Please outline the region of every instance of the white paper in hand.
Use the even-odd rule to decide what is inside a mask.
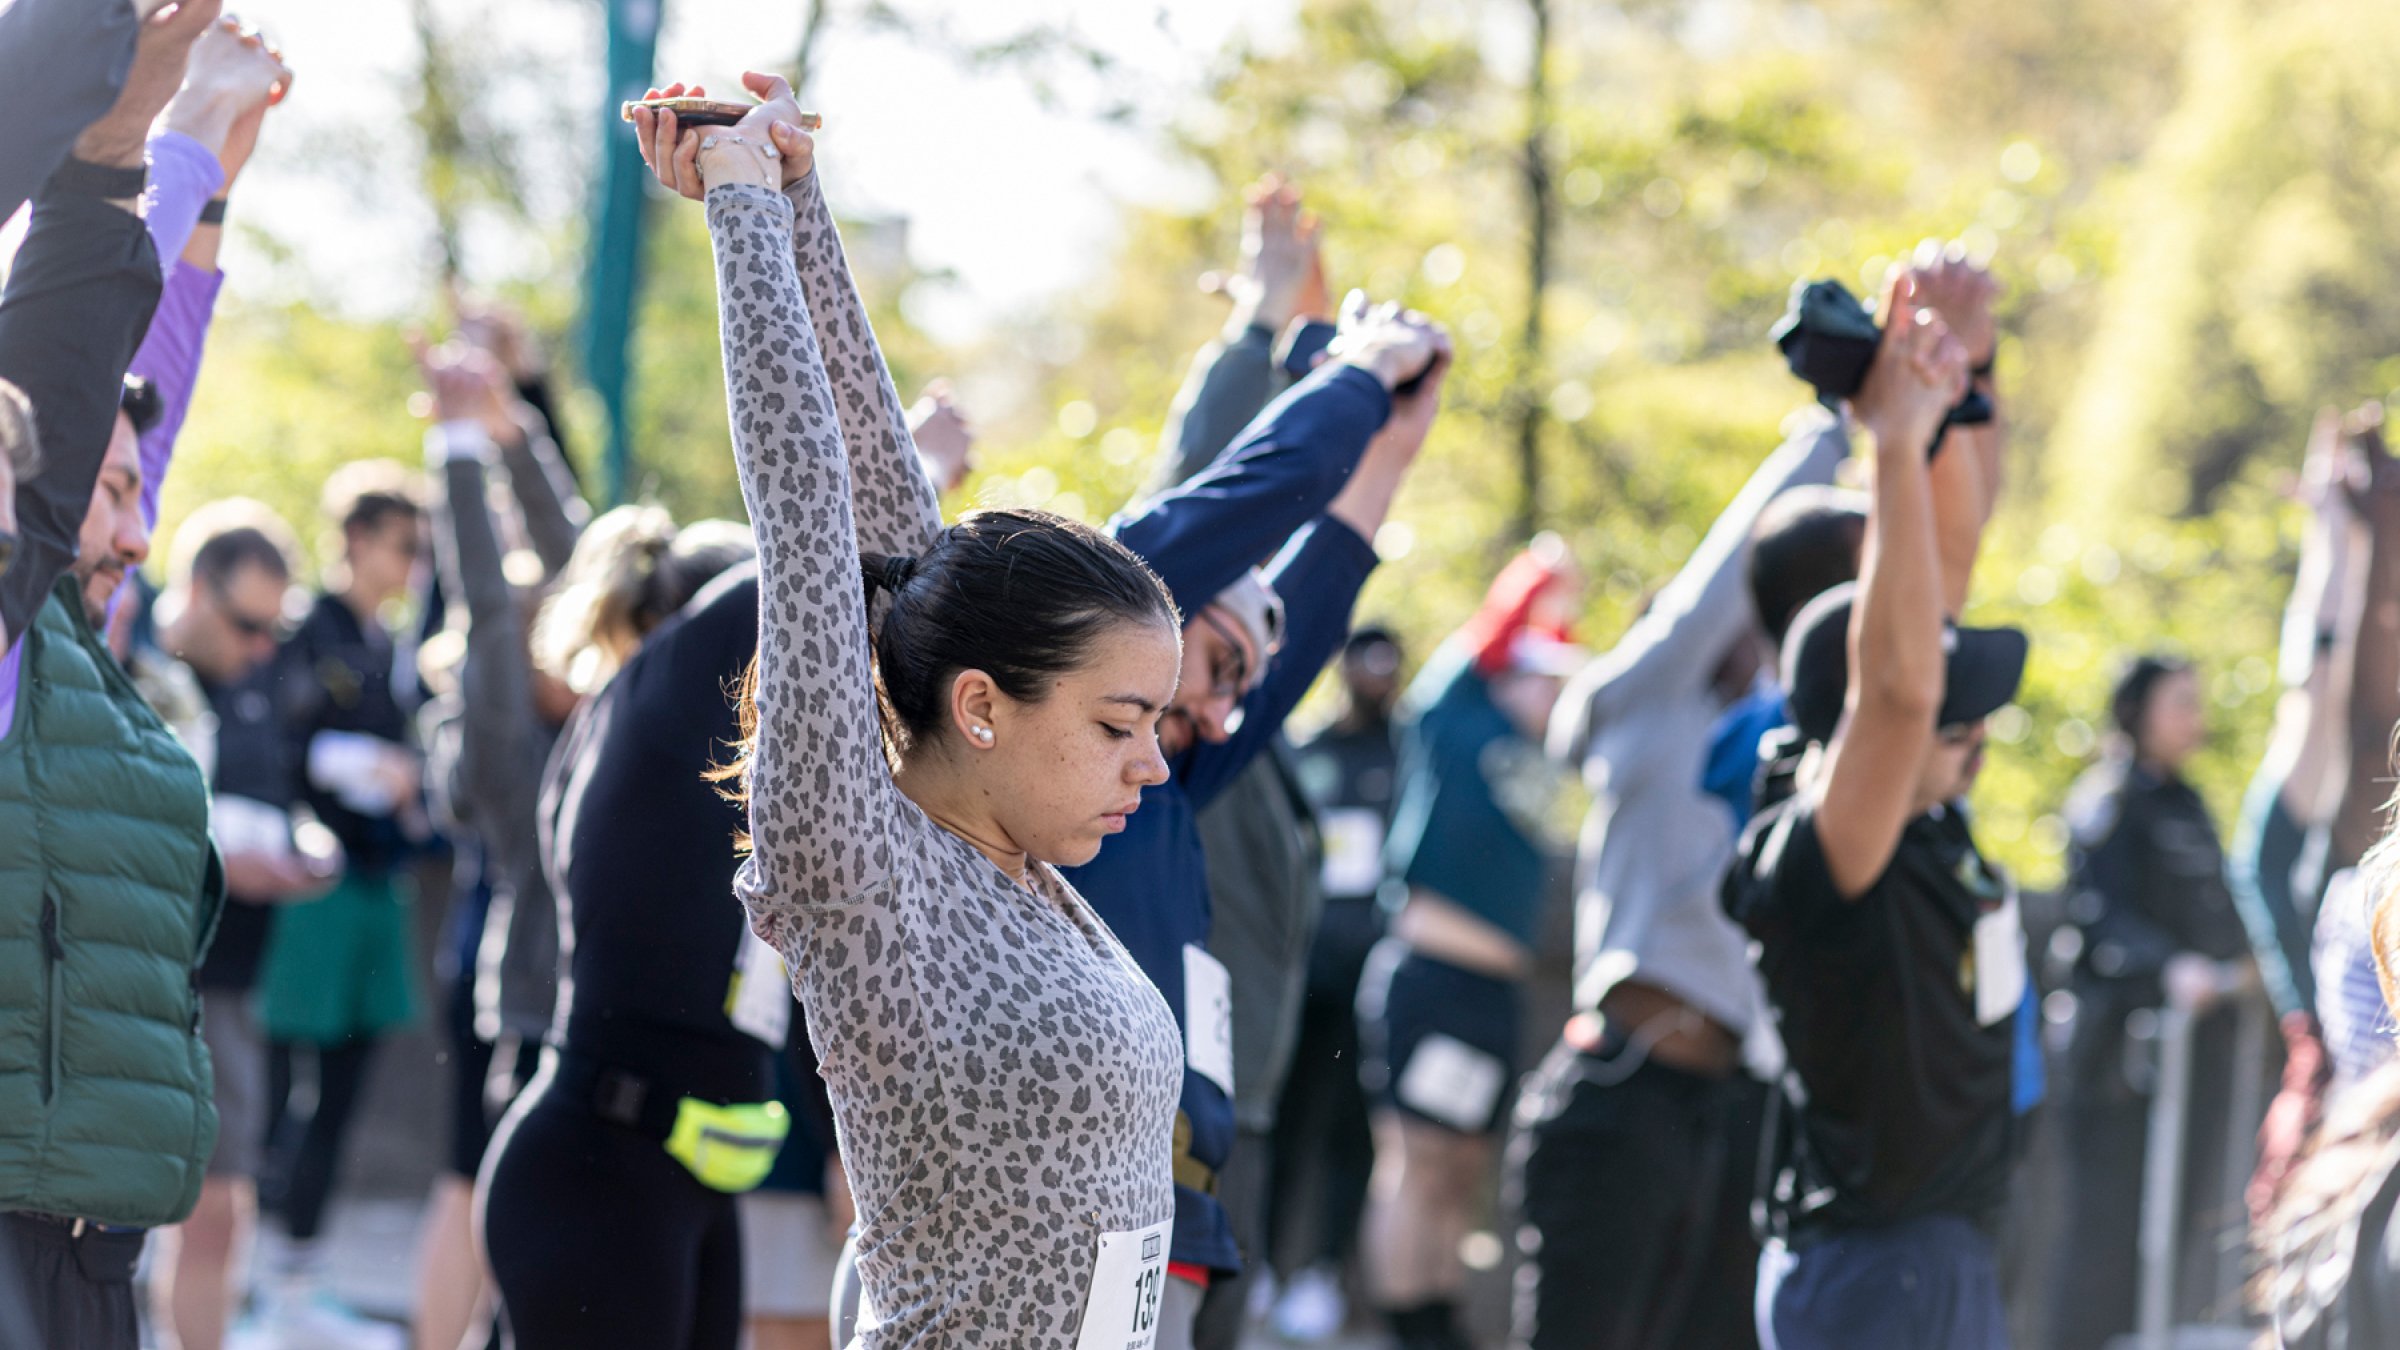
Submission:
[[[1184,948],[1187,1063],[1196,1072],[1216,1083],[1230,1097],[1234,1092],[1234,1070],[1230,1000],[1230,974],[1224,966],[1200,946],[1188,944]]]
[[[1506,1079],[1506,1070],[1499,1058],[1442,1033],[1433,1033],[1419,1041],[1393,1090],[1399,1103],[1463,1132],[1478,1133],[1485,1131]]]
[[[1167,1272],[1168,1239],[1172,1226],[1171,1219],[1135,1231],[1103,1233],[1100,1237],[1092,1282],[1076,1344],[1077,1350],[1150,1350],[1156,1340]]]
[[[2024,997],[2027,978],[2023,934],[2015,889],[2012,884],[2002,906],[1978,918],[1973,929],[1974,993],[1978,1024],[1989,1027],[2015,1014]]]

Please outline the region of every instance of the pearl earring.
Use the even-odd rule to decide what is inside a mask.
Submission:
[[[985,727],[970,727],[971,734],[987,746],[993,742],[995,733],[991,728]]]

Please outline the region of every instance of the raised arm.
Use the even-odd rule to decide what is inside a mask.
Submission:
[[[1279,332],[1295,317],[1323,318],[1325,296],[1318,222],[1301,208],[1299,190],[1272,175],[1246,189],[1241,262],[1226,286],[1235,300],[1223,333],[1197,352],[1161,431],[1159,458],[1143,498],[1167,491],[1203,470],[1228,448],[1279,389],[1274,353]]]
[[[1819,413],[1766,458],[1718,518],[1686,564],[1613,648],[1584,667],[1564,688],[1549,730],[1548,752],[1562,763],[1579,767],[1599,726],[1673,692],[1707,684],[1731,647],[1756,622],[1746,577],[1752,535],[1765,508],[1790,487],[1830,483],[1849,449],[1848,435],[1838,417]]]
[[[1196,810],[1204,808],[1278,732],[1335,651],[1345,642],[1356,596],[1378,561],[1371,542],[1384,520],[1399,485],[1418,456],[1438,412],[1451,357],[1445,333],[1437,359],[1415,391],[1397,400],[1395,413],[1373,439],[1347,483],[1319,519],[1297,532],[1265,569],[1268,581],[1285,603],[1285,638],[1259,685],[1243,698],[1241,724],[1226,742],[1194,745],[1180,774]]]
[[[2364,599],[2352,671],[2348,714],[2350,771],[2341,802],[2333,819],[2327,873],[2356,864],[2381,835],[2391,791],[2393,731],[2400,722],[2400,463],[2385,451],[2378,417],[2353,414],[2345,429],[2364,454],[2367,478],[2363,488],[2352,488],[2354,504],[2369,526],[2370,541]]]
[[[0,10],[0,95],[12,133],[0,156],[0,220],[12,215],[64,161],[79,134],[117,101],[132,64],[140,21],[131,0],[16,0]]]
[[[849,454],[858,550],[911,556],[923,552],[941,527],[938,496],[916,454],[905,414],[847,266],[838,232],[813,171],[813,148],[787,80],[751,71],[742,77],[743,86],[761,102],[742,123],[719,136],[722,148],[758,157],[770,167],[769,185],[780,187],[793,206],[787,247],[806,307],[800,318],[814,327],[822,374],[835,395],[829,403]],[[636,113],[637,143],[664,185],[698,200],[711,185],[694,141],[685,141],[672,113],[658,116]],[[680,84],[652,94],[683,94]]]
[[[503,554],[490,507],[486,473],[497,452],[486,430],[470,418],[448,416],[426,434],[427,469],[440,487],[432,507],[437,568],[444,592],[468,614],[467,649],[459,675],[463,715],[459,761],[460,794],[478,829],[497,837],[513,803],[530,800],[539,787],[542,763],[521,754],[520,735],[534,724],[530,661],[502,563]],[[488,841],[505,854],[533,845],[530,837],[513,841],[492,836]]]
[[[938,495],[922,469],[899,397],[847,265],[839,233],[813,170],[790,182],[785,191],[794,208],[791,253],[832,388],[843,441],[850,454],[858,550],[910,556],[924,551],[941,527]],[[776,91],[761,96],[790,98],[779,78]]]
[[[1159,573],[1185,614],[1194,614],[1249,568],[1276,554],[1298,530],[1326,512],[1347,486],[1369,443],[1395,411],[1393,389],[1427,371],[1447,350],[1447,339],[1431,321],[1392,305],[1371,308],[1354,292],[1334,358],[1274,402],[1224,454],[1199,476],[1112,522],[1109,530]],[[1380,488],[1381,504],[1352,499],[1379,517],[1397,480]]]
[[[1913,813],[1919,768],[1933,735],[1945,688],[1944,604],[1933,495],[1923,448],[1966,383],[1966,350],[1934,314],[1921,308],[1914,272],[1897,275],[1883,305],[1886,334],[1853,409],[1873,449],[1874,481],[1858,592],[1850,617],[1847,708],[1828,750],[1814,823],[1831,876],[1844,897],[1862,896],[1883,874]]]
[[[195,0],[140,28],[133,63],[114,105],[78,133],[69,160],[43,184],[0,305],[0,378],[16,385],[30,401],[46,464],[32,480],[17,484],[19,554],[0,584],[0,643],[12,644],[76,553],[77,537],[114,425],[123,375],[159,301],[161,259],[139,216],[148,130],[181,84],[191,48],[215,17],[218,0]]]
[[[2341,438],[2339,414],[2328,408],[2317,419],[2303,471],[2303,490],[2313,508],[2293,592],[2285,614],[2279,664],[2286,691],[2278,703],[2276,723],[2260,773],[2272,772],[2286,812],[2305,828],[2323,825],[2331,816],[2346,780],[2346,717],[2365,566],[2364,528],[2339,485]]]
[[[776,167],[756,146],[767,137],[747,122],[703,149],[693,134],[679,148],[703,180],[719,288],[721,338],[733,442],[744,497],[757,532],[760,614],[755,702],[757,730],[747,776],[753,855],[737,881],[763,936],[788,951],[792,907],[847,901],[890,872],[902,800],[884,757],[872,680],[850,466],[834,410],[839,400],[827,376],[793,256],[793,204],[776,191]],[[783,144],[786,155],[810,152],[805,134]],[[927,504],[931,495],[911,457],[907,468]],[[886,520],[896,526],[908,509],[887,501]]]
[[[0,581],[0,644],[13,644],[76,555],[78,535],[113,428],[125,369],[159,299],[160,281],[155,249],[132,211],[54,180],[36,197],[28,230],[0,299],[0,378],[16,385],[32,404],[44,462],[35,477],[17,484],[18,554]]]
[[[2246,929],[2267,992],[2283,1015],[2313,1011],[2315,996],[2309,961],[2311,934],[2294,896],[2293,873],[2311,832],[2330,815],[2348,778],[2345,747],[2348,664],[2355,654],[2356,586],[2348,584],[2361,561],[2350,557],[2356,521],[2336,480],[2340,448],[2340,415],[2329,407],[2317,417],[2302,468],[2302,495],[2313,509],[2282,631],[2280,670],[2284,684],[2268,746],[2245,794],[2227,858],[2227,880],[2234,905]]]
[[[527,541],[548,578],[564,570],[592,513],[583,498],[556,424],[547,369],[538,346],[520,316],[506,306],[475,303],[455,296],[451,302],[458,317],[456,341],[483,353],[472,360],[480,374],[479,418],[499,446],[499,463],[505,471]]]
[[[540,559],[546,576],[556,576],[567,564],[591,514],[543,414],[529,404],[519,404],[514,433],[501,439],[501,461],[523,520],[527,540]]]
[[[234,20],[219,20],[194,42],[183,82],[161,116],[161,128],[148,142],[149,175],[143,203],[144,221],[167,273],[161,303],[129,370],[152,380],[160,395],[161,417],[141,438],[143,519],[153,528],[173,448],[188,410],[222,278],[216,269],[223,205],[250,155],[267,109],[280,101],[291,82],[291,72],[255,33],[245,34]],[[202,219],[213,199],[219,219]]]
[[[1967,351],[1974,386],[1993,403],[1993,420],[1981,425],[1951,428],[1930,472],[1935,508],[1937,546],[1941,560],[1946,614],[1957,617],[1968,601],[1982,534],[1996,508],[2002,487],[2006,424],[1994,370],[1998,332],[1992,310],[1998,287],[1986,269],[1965,260],[1963,249],[1930,241],[1919,246],[1916,268],[1921,305],[1936,311]]]

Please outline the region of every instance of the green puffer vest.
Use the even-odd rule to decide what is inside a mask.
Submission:
[[[209,793],[197,764],[141,699],[87,624],[71,573],[54,592],[25,636],[16,717],[0,748],[0,1210],[33,1210],[143,1228],[181,1221],[195,1204],[217,1130],[209,1056],[200,1036],[194,978],[222,904],[222,869],[207,833]]]

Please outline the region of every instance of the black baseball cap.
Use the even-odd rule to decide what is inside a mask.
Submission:
[[[1848,672],[1847,634],[1858,585],[1852,581],[1828,590],[1811,601],[1794,619],[1783,647],[1781,676],[1793,722],[1810,741],[1828,742],[1838,725],[1845,703]],[[1963,628],[1945,622],[1946,684],[1937,725],[1945,726],[1980,721],[2006,705],[2019,689],[2030,641],[2020,629]]]

